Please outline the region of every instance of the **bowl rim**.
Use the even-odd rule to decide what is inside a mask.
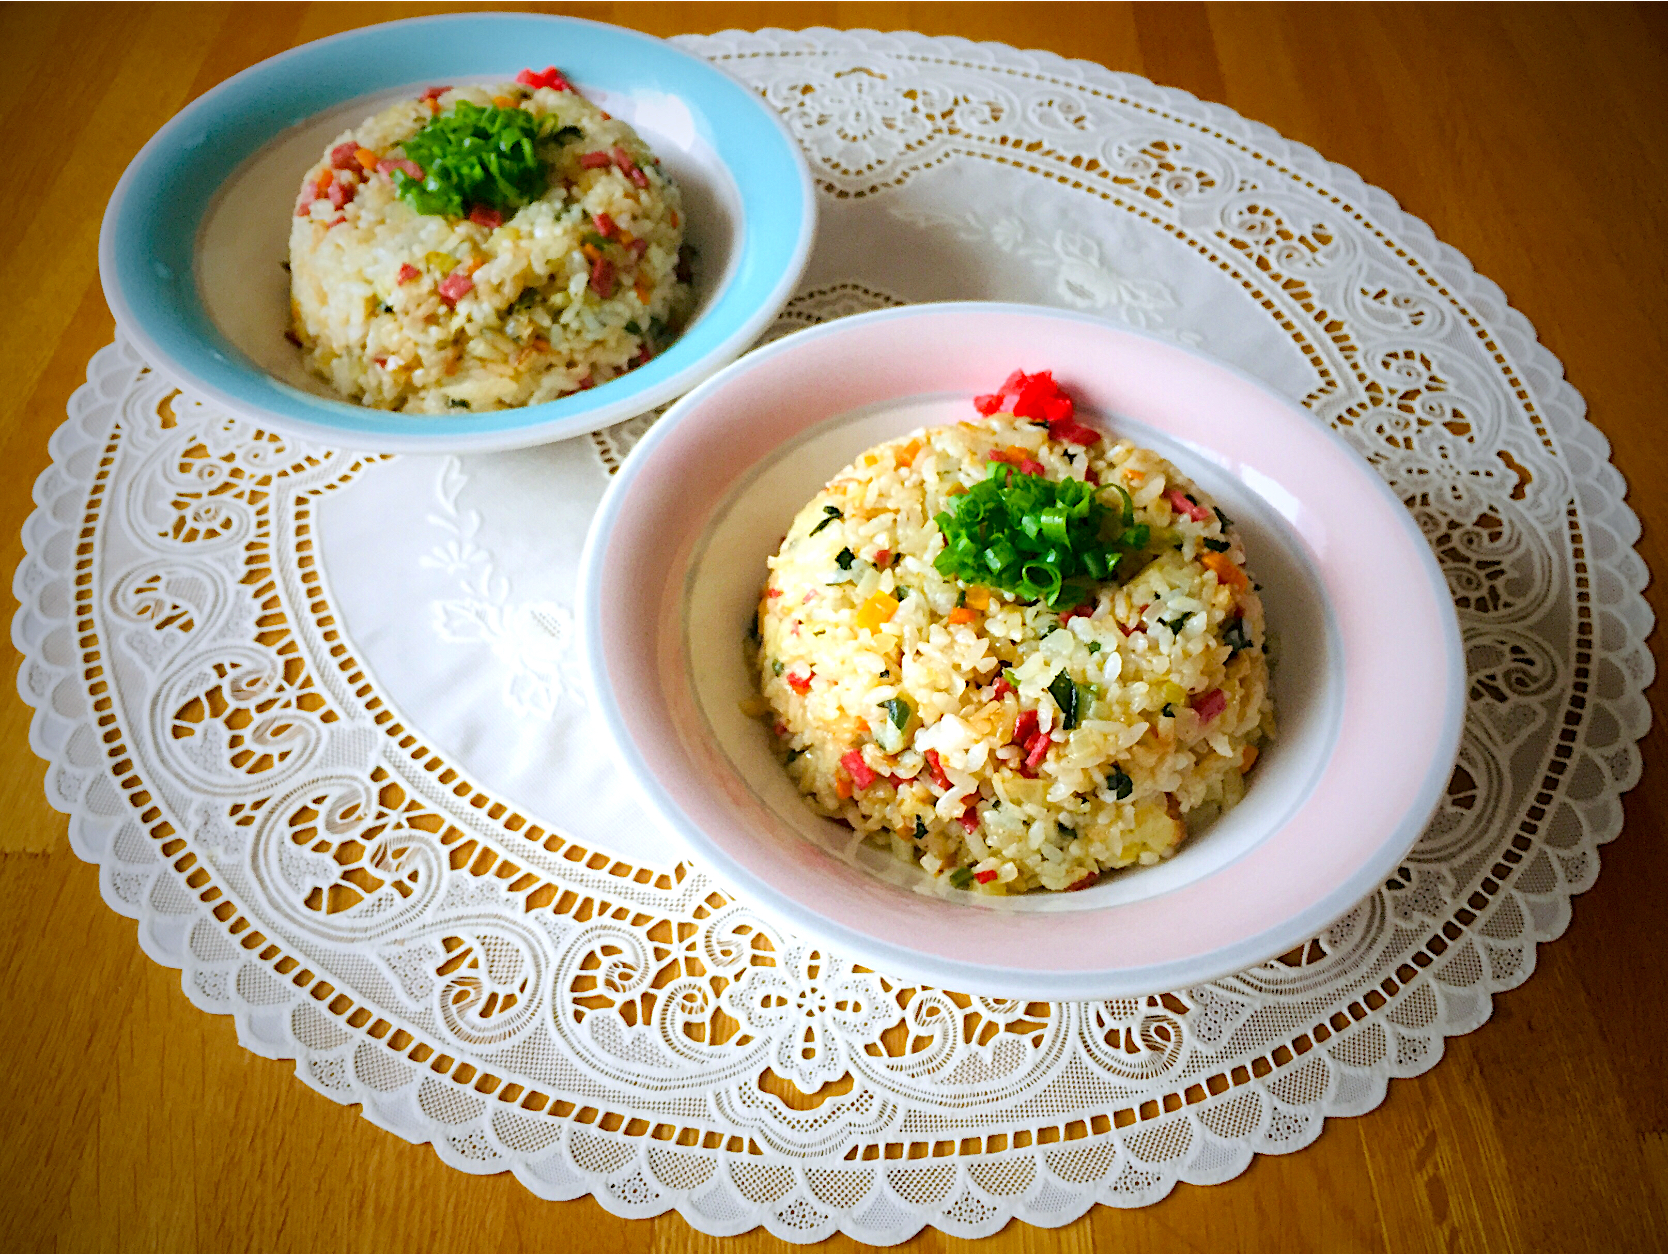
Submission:
[[[578,436],[636,416],[675,398],[735,359],[757,339],[790,298],[806,268],[815,241],[818,212],[816,184],[802,148],[779,113],[722,68],[666,40],[604,22],[552,14],[491,12],[436,14],[359,27],[284,50],[229,77],[178,111],[141,146],[118,180],[101,221],[98,260],[103,293],[118,325],[148,363],[192,392],[239,417],[342,448],[395,452],[493,451],[520,448]],[[162,323],[180,324],[176,301],[150,274],[160,264],[147,257],[123,264],[150,218],[134,206],[199,146],[190,136],[238,95],[291,73],[298,62],[397,31],[419,34],[461,26],[523,30],[530,25],[552,30],[581,28],[595,36],[652,51],[703,82],[715,105],[748,109],[755,125],[766,121],[781,143],[794,177],[781,183],[791,215],[793,195],[799,200],[794,240],[775,279],[728,331],[717,330],[718,342],[665,374],[654,369],[676,353],[676,344],[654,361],[595,389],[548,402],[437,422],[433,416],[404,415],[303,392],[265,372],[232,346],[215,344],[194,329],[176,331]],[[753,211],[731,161],[717,157],[740,192],[735,268],[708,311],[709,318],[731,298],[750,249],[762,246]],[[284,122],[233,161],[234,168],[297,122]],[[234,390],[236,381],[245,381],[267,393],[264,404]],[[193,255],[190,276],[193,306],[201,310]],[[200,233],[207,205],[192,220],[192,237]],[[312,109],[308,117],[354,98],[345,97]],[[211,336],[220,335],[203,312]]]
[[[1457,615],[1445,576],[1411,513],[1390,487],[1343,437],[1270,386],[1232,364],[1141,331],[1083,313],[1019,303],[969,301],[920,303],[855,315],[803,329],[746,355],[681,398],[645,435],[614,476],[593,519],[581,559],[578,613],[586,678],[616,756],[639,798],[687,852],[742,904],[792,935],[806,936],[888,975],[976,993],[1061,1001],[1152,994],[1225,977],[1265,962],[1318,934],[1360,904],[1405,857],[1439,803],[1458,755],[1465,717],[1464,651]],[[1075,322],[1155,345],[1223,372],[1306,421],[1311,432],[1346,455],[1370,487],[1401,521],[1401,534],[1423,575],[1441,621],[1443,713],[1425,773],[1388,835],[1344,879],[1309,907],[1219,949],[1169,962],[1091,970],[1039,970],[943,958],[879,938],[823,914],[804,914],[804,907],[712,841],[682,809],[639,751],[611,685],[602,645],[602,600],[606,549],[639,475],[688,414],[744,373],[781,354],[803,351],[815,341],[877,323],[963,315],[1037,317]],[[1339,765],[1332,751],[1310,792]]]

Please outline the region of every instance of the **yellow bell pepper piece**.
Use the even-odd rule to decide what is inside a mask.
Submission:
[[[858,607],[855,617],[856,625],[861,629],[873,632],[893,617],[898,607],[898,601],[888,593],[876,592],[868,598]]]

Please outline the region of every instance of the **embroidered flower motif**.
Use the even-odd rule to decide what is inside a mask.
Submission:
[[[898,1005],[886,992],[877,974],[853,971],[851,964],[804,943],[791,947],[776,966],[752,966],[723,991],[721,1006],[752,1035],[770,1041],[771,1068],[809,1094],[846,1074],[850,1066],[849,1052],[877,1040],[880,1032],[901,1017]]]

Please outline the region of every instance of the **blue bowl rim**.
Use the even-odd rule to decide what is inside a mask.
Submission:
[[[151,365],[234,415],[340,447],[425,452],[509,449],[562,440],[632,417],[679,396],[745,352],[782,308],[804,272],[817,231],[816,185],[803,152],[782,118],[744,85],[718,67],[662,39],[611,24],[560,15],[501,13],[431,15],[356,28],[293,48],[248,67],[203,94],[172,117],[141,148],[118,180],[101,223],[99,265],[103,291],[119,327]],[[774,129],[795,171],[798,219],[793,245],[769,291],[704,353],[679,364],[674,347],[651,363],[594,390],[538,405],[436,421],[433,416],[408,416],[311,395],[271,377],[234,348],[220,353],[196,331],[167,326],[168,290],[158,284],[147,288],[123,272],[124,241],[143,237],[133,201],[179,165],[185,136],[240,89],[282,73],[326,47],[375,39],[391,31],[464,25],[579,27],[680,62],[713,92],[730,94],[727,104],[751,106]],[[737,271],[758,242],[744,188]],[[237,381],[252,381],[278,401],[259,404],[233,390]],[[694,329],[720,313],[735,284],[735,273]],[[193,311],[216,337],[197,296],[193,269]],[[148,304],[161,329],[136,312]],[[193,239],[203,223],[200,211],[190,219]],[[672,368],[664,374],[654,369],[670,358]],[[263,143],[288,129],[279,125]],[[238,154],[241,163],[255,150]]]

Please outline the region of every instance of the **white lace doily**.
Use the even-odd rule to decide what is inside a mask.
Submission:
[[[1559,936],[1621,822],[1620,794],[1636,781],[1651,667],[1636,525],[1605,444],[1555,362],[1497,290],[1378,189],[1225,109],[1084,63],[963,41],[816,31],[740,33],[682,41],[753,85],[790,120],[824,189],[823,239],[784,327],[894,301],[995,296],[1085,308],[1201,347],[1261,375],[1346,435],[1410,504],[1447,570],[1469,647],[1471,716],[1447,801],[1396,878],[1303,950],[1229,980],[1147,999],[1049,1006],[907,987],[771,931],[676,855],[623,801],[571,672],[573,566],[589,511],[643,421],[563,446],[465,459],[367,459],[314,448],[225,418],[178,394],[120,343],[96,356],[36,489],[14,627],[49,793],[112,907],[137,919],[140,942],[203,1010],[231,1014],[248,1049],[295,1060],[305,1082],[468,1172],[511,1171],[541,1197],[593,1195],[613,1213],[646,1217],[675,1207],[701,1231],[898,1242],[925,1224],[972,1237],[1019,1218],[1058,1226],[1098,1202],[1129,1207],[1242,1172],[1254,1154],[1303,1147],[1331,1116],[1362,1113],[1488,1017],[1492,995],[1529,977],[1538,943]]]

